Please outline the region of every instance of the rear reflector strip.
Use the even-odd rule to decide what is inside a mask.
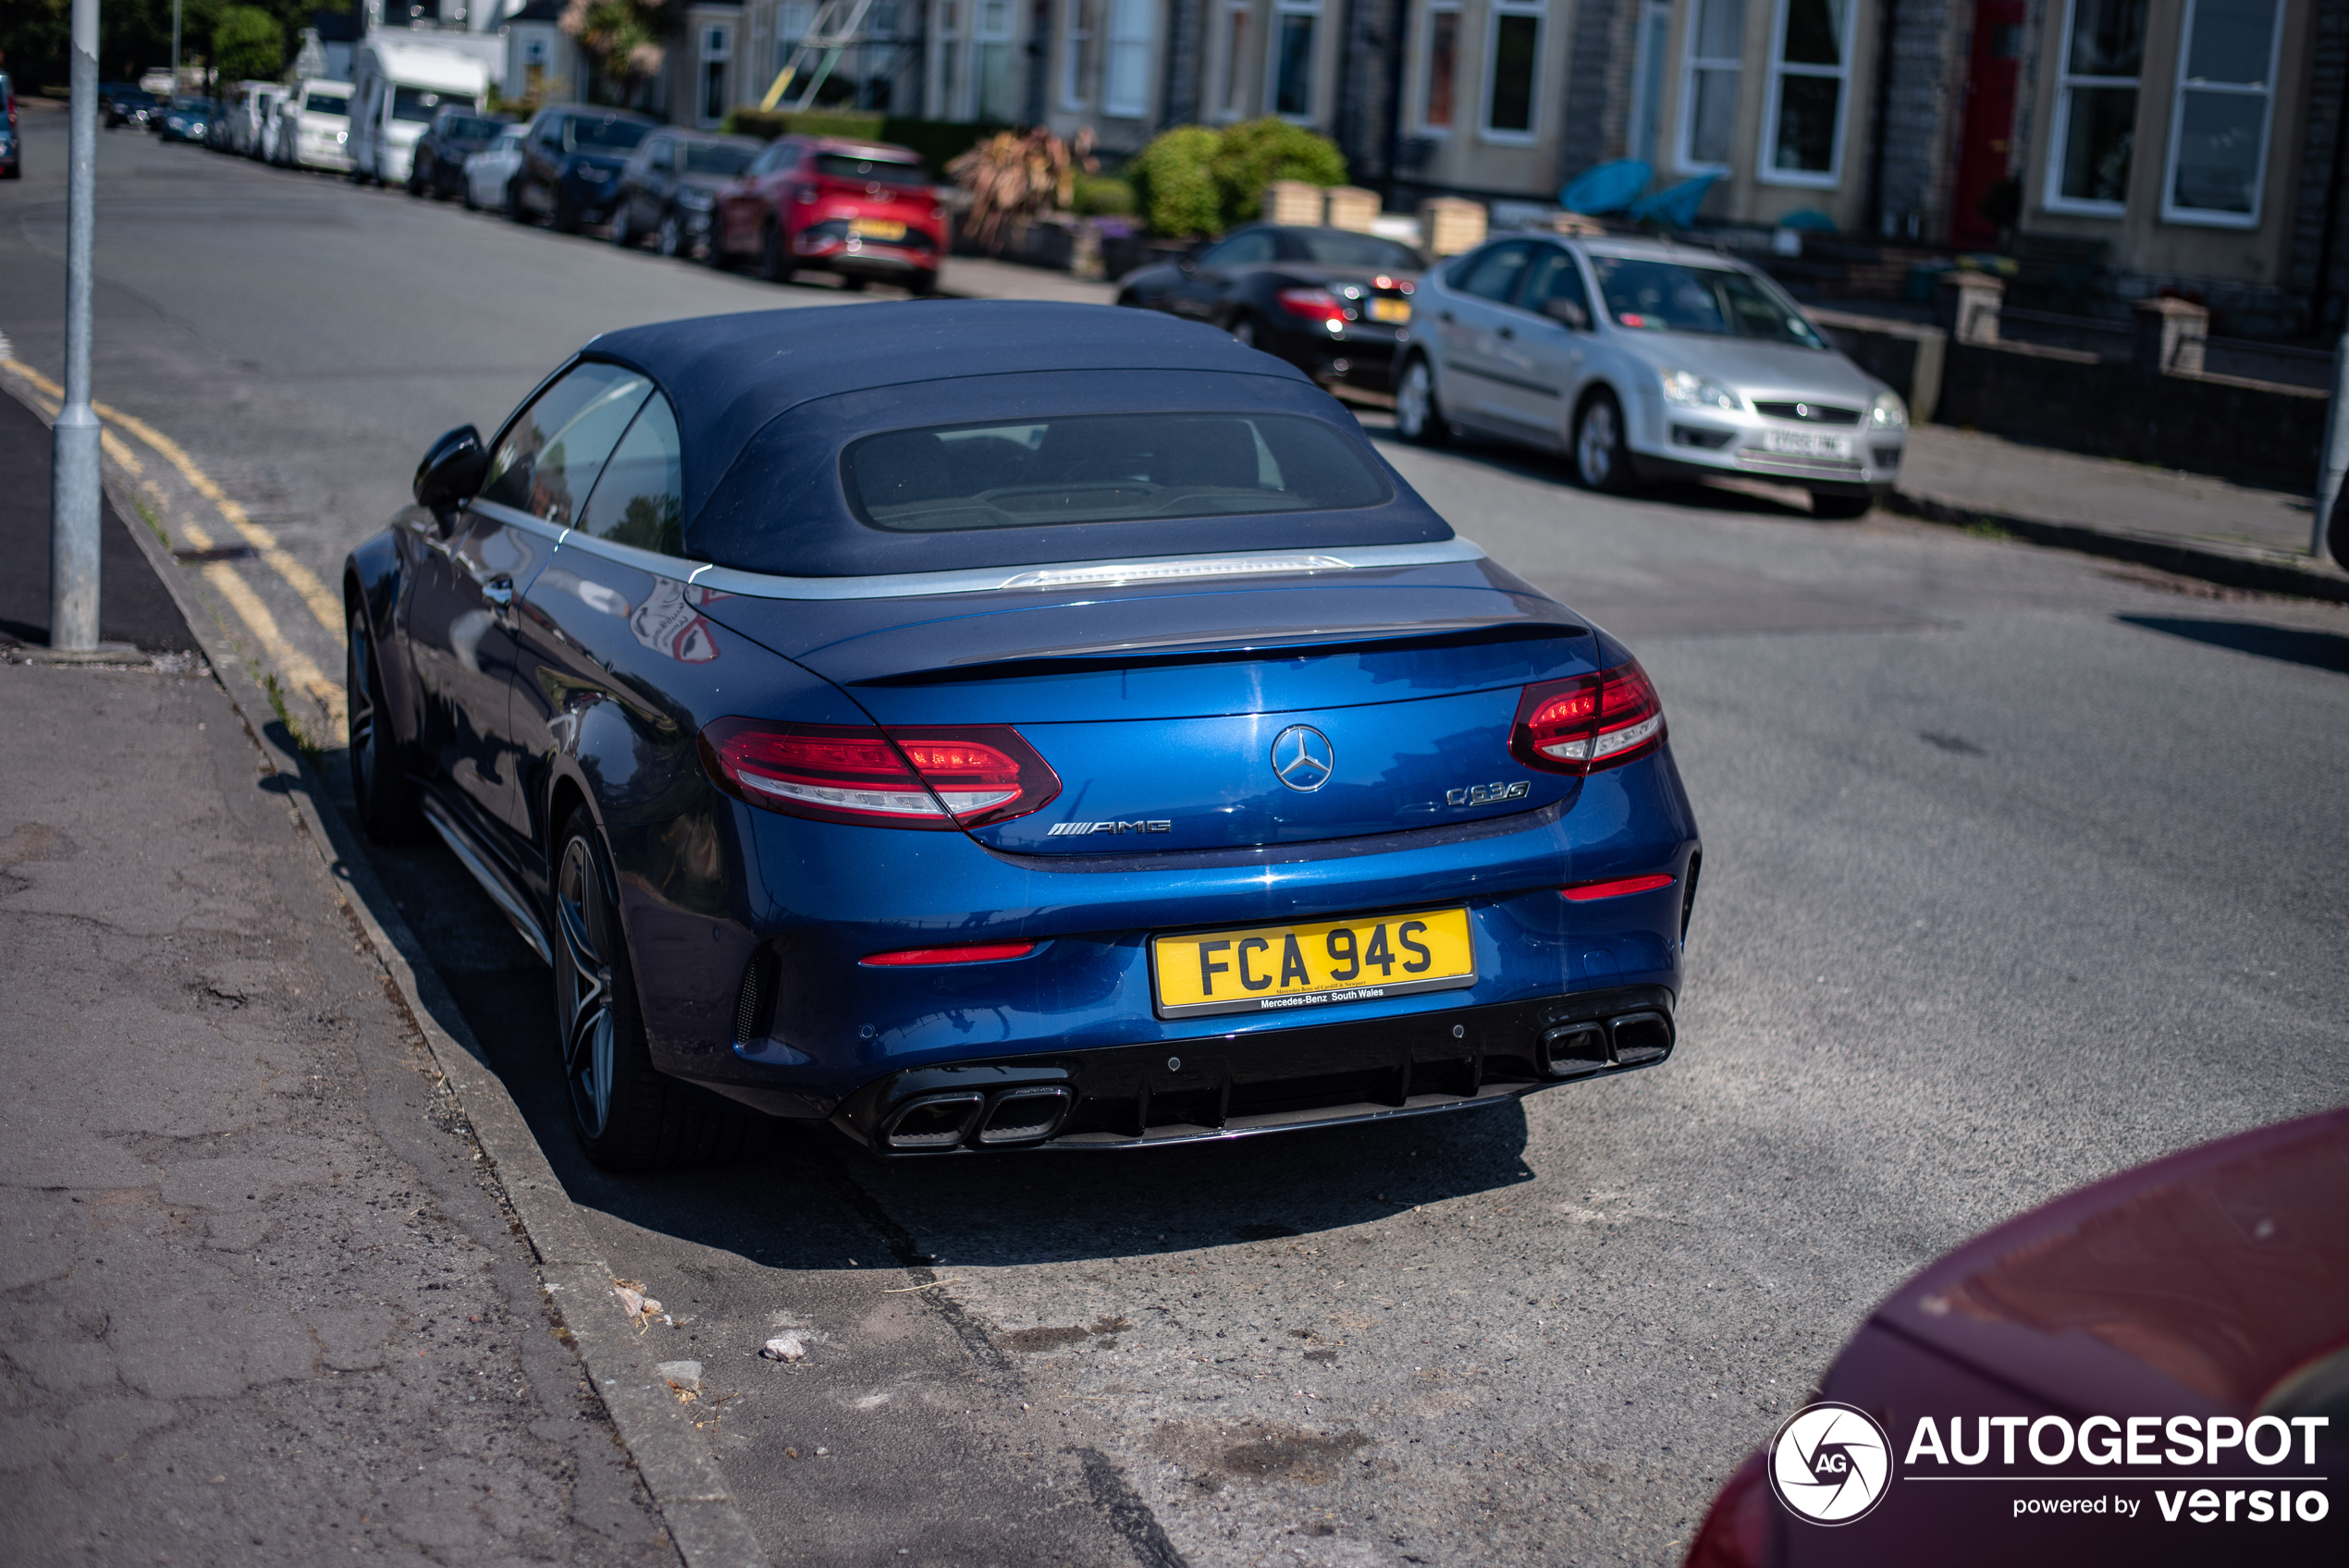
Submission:
[[[1653,874],[1642,876],[1593,882],[1560,888],[1561,895],[1569,901],[1585,902],[1649,891],[1672,885],[1676,879],[1672,874]]]
[[[865,966],[933,966],[996,962],[1027,957],[1038,945],[1032,941],[1013,941],[905,949],[871,954],[858,961]]]

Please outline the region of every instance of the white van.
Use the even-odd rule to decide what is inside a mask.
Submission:
[[[289,106],[278,116],[279,139],[276,160],[292,166],[314,169],[347,170],[351,166],[348,152],[350,83],[313,78],[302,81]]]
[[[489,88],[490,69],[482,46],[502,47],[495,36],[387,31],[369,34],[355,50],[350,152],[354,177],[378,184],[405,184],[412,168],[414,144],[441,107],[478,111]]]

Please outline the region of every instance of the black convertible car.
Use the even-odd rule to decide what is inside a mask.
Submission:
[[[1259,225],[1242,228],[1174,263],[1140,269],[1122,279],[1116,303],[1186,316],[1222,327],[1250,346],[1287,361],[1324,386],[1346,385],[1387,391],[1398,346],[1408,341],[1413,293],[1426,260],[1410,248],[1372,235],[1330,228]]]

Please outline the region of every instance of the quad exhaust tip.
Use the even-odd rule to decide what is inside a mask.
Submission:
[[[949,1152],[975,1139],[979,1146],[1001,1146],[1042,1141],[1059,1129],[1074,1105],[1070,1090],[1059,1085],[1032,1085],[1001,1090],[990,1096],[973,1089],[918,1096],[896,1110],[883,1125],[879,1142],[890,1152]]]
[[[1654,1010],[1642,1010],[1602,1020],[1581,1020],[1556,1024],[1542,1036],[1542,1065],[1553,1079],[1572,1079],[1607,1070],[1647,1065],[1667,1058],[1675,1042],[1675,1030],[1668,1015]]]

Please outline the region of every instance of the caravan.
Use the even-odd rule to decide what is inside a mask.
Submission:
[[[353,178],[379,184],[404,184],[410,176],[414,144],[438,111],[448,107],[478,110],[484,100],[503,44],[495,35],[382,29],[368,35],[355,51],[349,148]]]

